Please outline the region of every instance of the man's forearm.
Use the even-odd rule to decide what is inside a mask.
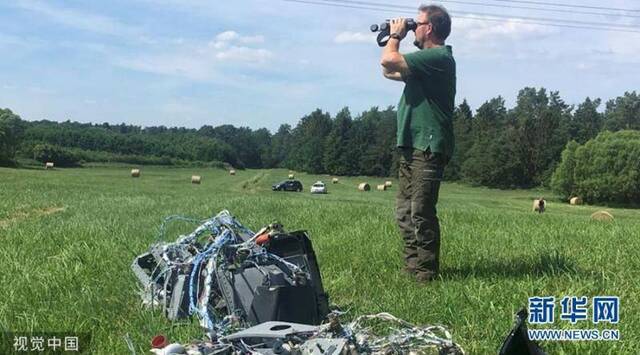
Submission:
[[[404,75],[407,70],[408,69],[403,57],[399,52],[399,45],[400,41],[398,39],[390,38],[387,44],[383,49],[382,53],[381,64],[386,70],[387,73],[394,73],[396,72]]]
[[[383,51],[382,55],[383,59],[389,55],[392,55],[392,53],[396,53],[399,54],[399,49],[400,41],[397,39],[393,38],[389,38],[389,39],[386,45],[383,49]]]
[[[397,60],[396,56],[400,56],[399,49],[400,40],[393,38],[389,38],[389,39],[385,47],[383,48],[381,62],[382,66],[390,72],[398,71],[394,70],[390,66],[393,62]]]
[[[392,38],[390,38],[386,45],[383,49],[381,62],[383,67],[383,76],[386,78],[391,80],[402,81],[402,76],[399,72],[391,70],[388,66],[384,65],[386,64],[389,57],[394,55],[393,52],[398,53],[399,49],[399,40]]]
[[[390,24],[391,26],[391,35],[382,51],[381,65],[384,67],[383,73],[385,77],[396,80],[400,80],[408,75],[408,67],[403,56],[399,52],[400,42],[406,35],[406,20],[401,18],[391,20]]]

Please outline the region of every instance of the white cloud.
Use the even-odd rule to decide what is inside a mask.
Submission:
[[[191,42],[183,40],[179,42],[173,41],[169,46],[160,46],[155,54],[148,54],[117,59],[116,65],[140,71],[184,77],[192,80],[207,81],[214,79],[220,71],[219,65],[224,63],[228,67],[229,65],[241,68],[246,65],[263,64],[274,57],[273,53],[268,49],[245,45],[249,43],[259,43],[265,40],[262,36],[244,36],[234,31],[226,31],[218,34],[209,42]]]
[[[233,46],[225,50],[217,53],[215,58],[222,60],[235,60],[247,62],[255,62],[262,63],[269,59],[273,57],[273,53],[265,49],[260,48],[256,49],[245,47],[239,47]]]
[[[348,43],[374,43],[375,39],[370,35],[364,34],[360,32],[353,32],[345,31],[340,33],[334,38],[334,42],[339,44]]]
[[[213,42],[209,42],[209,46],[214,48],[217,49],[222,49],[228,47],[228,43],[227,42],[219,41],[211,41]]]
[[[222,42],[228,42],[236,39],[240,36],[234,31],[226,31],[219,34],[215,37],[217,41]]]
[[[234,31],[229,30],[216,35],[214,41],[209,42],[208,49],[214,48],[213,53],[218,60],[234,60],[246,62],[263,63],[267,60],[273,57],[273,53],[267,49],[261,48],[252,48],[244,45],[247,44],[258,44],[264,42],[264,37],[261,35],[249,36],[244,36]],[[234,43],[244,44],[242,45],[235,45]]]
[[[261,35],[258,35],[254,36],[245,36],[240,38],[240,42],[246,44],[252,44],[263,43],[264,41],[264,37]]]
[[[226,31],[219,34],[214,38],[217,40],[212,43],[217,44],[223,44],[235,41],[245,44],[250,44],[263,43],[265,38],[261,35],[249,36],[242,36],[234,31]]]
[[[456,20],[453,25],[452,31],[456,36],[461,35],[466,39],[475,41],[488,39],[493,40],[507,39],[518,40],[547,36],[555,32],[548,26],[535,24],[523,23],[515,19],[509,19],[498,22],[485,19],[476,20],[463,18]]]

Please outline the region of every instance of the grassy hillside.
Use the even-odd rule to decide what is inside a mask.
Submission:
[[[531,213],[531,199],[549,193],[545,191],[499,191],[445,183],[440,194],[439,212],[442,225],[442,279],[428,285],[415,284],[401,269],[401,240],[394,222],[395,185],[390,191],[358,192],[357,182],[383,183],[379,178],[341,178],[338,185],[329,185],[329,195],[309,195],[308,187],[319,178],[330,184],[331,177],[296,174],[305,185],[305,193],[278,193],[270,191],[270,186],[288,175],[286,170],[247,170],[230,177],[226,171],[202,168],[143,168],[140,179],[132,179],[126,166],[79,169],[33,170],[0,169],[0,327],[11,330],[90,332],[95,354],[127,354],[123,336],[128,333],[139,351],[146,352],[152,335],[166,333],[172,341],[186,341],[202,334],[196,322],[177,325],[140,306],[136,280],[129,267],[134,257],[145,251],[154,240],[164,217],[175,214],[204,218],[226,208],[244,224],[255,230],[276,219],[289,230],[308,229],[317,253],[325,285],[332,302],[349,311],[349,316],[385,311],[418,324],[445,324],[452,332],[455,340],[470,354],[494,354],[512,324],[512,315],[533,296],[578,296],[615,295],[621,297],[621,320],[619,326],[601,326],[620,329],[622,342],[542,343],[549,354],[634,354],[640,352],[640,287],[637,282],[640,268],[640,210],[608,209],[616,218],[613,223],[592,222],[588,216],[601,207],[571,206],[551,200],[546,214]],[[558,320],[553,328],[594,328],[590,320],[572,325]],[[177,233],[189,231],[193,226],[177,223],[166,236],[174,240]],[[204,176],[201,186],[189,184],[192,173]]]

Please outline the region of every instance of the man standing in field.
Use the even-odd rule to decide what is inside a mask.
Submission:
[[[397,127],[397,143],[400,153],[399,184],[396,211],[397,222],[404,239],[405,270],[415,276],[418,281],[427,282],[436,278],[439,269],[440,230],[436,207],[443,170],[453,153],[454,141],[452,120],[456,87],[456,64],[452,54],[451,46],[445,46],[444,42],[451,30],[451,18],[444,8],[435,5],[419,7],[414,44],[421,50],[403,55],[399,53],[399,43],[407,35],[406,20],[401,18],[392,20],[390,24],[390,38],[383,50],[381,62],[384,76],[388,79],[405,82],[405,87],[398,106]]]

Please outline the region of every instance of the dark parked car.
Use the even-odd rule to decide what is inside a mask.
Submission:
[[[303,186],[301,182],[297,180],[287,180],[273,185],[272,188],[273,191],[295,191],[299,192],[303,190]]]

